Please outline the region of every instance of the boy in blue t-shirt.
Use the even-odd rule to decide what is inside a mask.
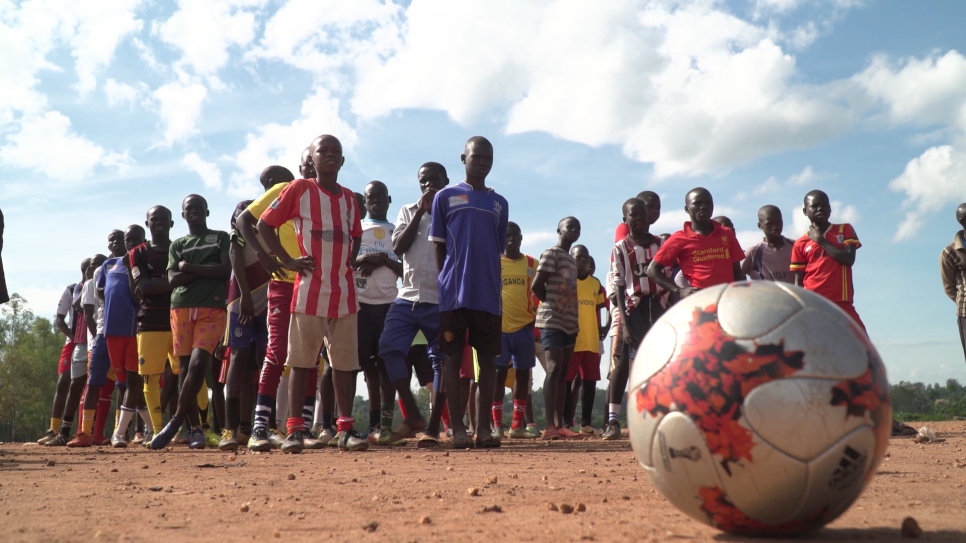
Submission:
[[[460,363],[466,341],[477,351],[479,367],[476,431],[476,446],[485,448],[500,447],[500,441],[491,435],[489,406],[494,394],[496,372],[495,359],[501,352],[502,328],[501,294],[502,284],[500,257],[505,247],[508,222],[508,201],[484,184],[493,162],[493,146],[486,138],[476,136],[468,139],[461,159],[465,166],[466,181],[442,189],[435,195],[429,239],[436,244],[436,259],[439,272],[440,349],[448,358],[444,365],[444,382],[454,433],[453,448],[463,448],[474,445],[463,423],[463,415],[468,399],[462,396],[460,381]]]

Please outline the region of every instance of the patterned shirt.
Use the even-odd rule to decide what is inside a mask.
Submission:
[[[278,228],[291,220],[294,226],[301,256],[311,256],[316,262],[314,271],[309,275],[296,275],[292,312],[329,318],[338,318],[359,312],[350,259],[352,239],[361,237],[361,225],[357,201],[352,191],[339,185],[334,193],[329,193],[314,180],[299,179],[290,183],[262,215],[260,220],[272,227]]]
[[[957,232],[953,241],[942,252],[940,256],[940,269],[942,281],[946,295],[956,303],[958,317],[966,317],[966,246],[964,242],[962,232]]]
[[[254,316],[264,316],[267,311],[267,295],[268,287],[271,277],[258,260],[255,250],[246,244],[245,240],[235,227],[236,218],[254,202],[248,199],[237,204],[232,216],[230,239],[236,251],[241,251],[241,260],[252,301]],[[240,313],[241,307],[241,291],[237,282],[235,271],[233,268],[228,290],[227,305],[228,312]]]
[[[793,247],[790,266],[790,272],[804,272],[803,283],[804,288],[822,295],[833,302],[842,302],[853,303],[854,297],[851,266],[842,264],[829,255],[819,244],[811,240],[806,233],[795,242]],[[861,245],[854,230],[849,223],[830,224],[824,235],[825,239],[834,246],[841,248],[852,246],[857,250]]]
[[[541,301],[537,311],[536,322],[536,328],[558,329],[568,334],[577,334],[579,330],[579,308],[577,292],[577,265],[575,259],[564,249],[555,246],[548,249],[541,255],[537,269],[538,274],[544,272],[548,274],[545,299]]]
[[[642,246],[629,235],[616,243],[612,251],[612,263],[611,278],[615,293],[618,287],[624,287],[626,296],[625,301],[627,309],[631,310],[639,305],[642,298],[662,293],[663,289],[647,276],[645,272],[648,266],[658,253],[661,245],[661,238],[649,234],[649,239],[646,246]]]

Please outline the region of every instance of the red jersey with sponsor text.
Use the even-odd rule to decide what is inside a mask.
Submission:
[[[791,272],[804,272],[803,283],[804,288],[822,295],[834,302],[853,302],[854,293],[851,267],[843,265],[832,257],[817,243],[810,239],[806,233],[795,241],[792,251],[790,266]],[[853,228],[849,223],[831,224],[825,233],[825,239],[834,246],[841,248],[852,246],[858,249],[861,245]]]
[[[732,229],[711,221],[713,229],[707,237],[692,230],[691,222],[685,222],[682,230],[674,233],[670,237],[661,247],[654,259],[663,266],[673,266],[676,262],[692,287],[705,288],[734,281],[733,264],[741,261],[745,256]]]

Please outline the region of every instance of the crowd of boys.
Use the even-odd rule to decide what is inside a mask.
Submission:
[[[850,224],[831,224],[829,197],[817,189],[805,195],[803,211],[812,225],[797,241],[784,237],[781,210],[768,204],[757,213],[763,241],[743,251],[727,217],[713,217],[713,196],[704,187],[691,190],[684,199],[689,219],[679,232],[657,236],[649,231],[662,212],[660,196],[648,190],[624,202],[604,282],[595,277],[596,263],[580,240],[580,222],[574,216],[559,220],[557,242],[537,258],[521,253],[522,229],[510,220],[509,202],[485,183],[493,163],[493,146],[482,136],[469,139],[464,150],[465,179],[452,185],[441,164],[428,161],[417,170],[420,200],[401,208],[394,224],[386,218],[391,198],[386,184],[372,180],[359,195],[338,182],[345,159],[338,138],[323,134],[303,151],[298,179],[284,166],[268,166],[259,177],[265,193],[235,206],[230,232],[210,228],[207,200],[195,193],[184,198],[180,210],[189,234],[172,241],[173,213],[161,204],[147,210],[145,223],[108,234],[109,257],[99,254],[81,262],[81,280],[64,289],[55,324],[65,336],[50,428],[40,442],[49,446],[88,447],[94,444],[164,448],[176,440],[196,449],[212,446],[292,453],[330,446],[349,451],[365,451],[371,444],[394,445],[416,437],[421,448],[439,446],[442,432],[450,433],[453,447],[499,448],[503,439],[620,439],[619,416],[631,365],[642,338],[668,307],[700,289],[746,279],[791,282],[828,297],[862,326],[853,305],[852,268],[860,243]],[[599,431],[591,420],[605,337],[612,336],[606,421]],[[352,414],[358,372],[365,374],[370,408],[367,436],[357,434]],[[541,363],[547,427],[537,432],[532,417],[532,369]],[[430,389],[431,410],[423,417],[411,387],[412,377]],[[118,392],[113,435],[103,435],[114,390]],[[504,429],[504,388],[512,388],[512,416]],[[209,398],[212,405],[218,436],[209,429]],[[392,429],[397,397],[402,423]],[[577,401],[584,407],[575,425]]]

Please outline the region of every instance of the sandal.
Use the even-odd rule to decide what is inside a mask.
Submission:
[[[423,434],[417,442],[417,448],[435,448],[440,446],[440,441],[438,437],[427,434]]]

